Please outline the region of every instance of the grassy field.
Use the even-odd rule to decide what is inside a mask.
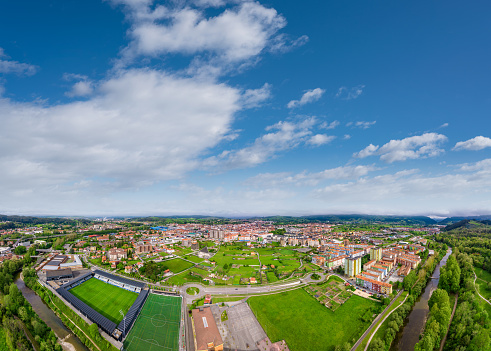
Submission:
[[[487,299],[491,299],[491,289],[489,289],[488,285],[491,280],[491,273],[488,272],[480,268],[474,267],[477,276],[476,285],[478,286],[479,292],[483,297]]]
[[[194,255],[188,255],[184,256],[184,258],[190,261],[197,263],[200,263],[205,259],[201,258],[200,258]]]
[[[171,271],[176,274],[193,266],[193,263],[183,260],[179,258],[174,258],[176,259],[167,260],[160,263],[161,264],[166,266]]]
[[[147,299],[133,327],[124,342],[124,348],[128,351],[159,351],[163,350],[170,351],[179,351],[179,332],[181,316],[181,298],[171,296],[150,294]]]
[[[117,324],[123,319],[119,311],[122,310],[125,315],[138,296],[137,293],[128,291],[123,289],[101,281],[95,278],[92,278],[70,290],[72,294],[106,317],[110,320]]]
[[[379,303],[354,295],[334,312],[325,307],[313,298],[303,289],[297,289],[292,291],[266,296],[255,296],[248,299],[249,304],[272,342],[284,339],[292,351],[302,351],[333,350],[336,345],[342,345],[346,342],[354,344],[371,322],[365,322],[360,318],[370,316],[379,309]]]

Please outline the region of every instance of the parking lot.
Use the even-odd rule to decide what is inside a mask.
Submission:
[[[240,304],[227,308],[228,320],[225,322],[228,328],[228,335],[225,341],[225,349],[240,350],[258,350],[256,343],[261,340],[267,337],[264,331],[258,322],[247,303],[240,303]]]

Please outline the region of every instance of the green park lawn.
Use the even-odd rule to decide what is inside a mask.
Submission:
[[[193,266],[194,264],[176,257],[175,259],[167,260],[161,262],[160,264],[166,266],[171,271],[175,274],[176,274]]]
[[[205,260],[202,258],[200,258],[194,255],[187,255],[182,258],[184,258],[195,263],[200,263]]]
[[[122,320],[122,316],[119,311],[122,310],[125,315],[138,296],[138,294],[103,282],[95,278],[92,278],[87,281],[71,289],[70,292],[75,296],[98,312],[117,324]]]
[[[379,303],[354,295],[334,312],[325,307],[308,294],[303,288],[295,290],[272,295],[249,297],[248,302],[257,318],[272,342],[285,339],[291,351],[302,351],[333,350],[336,345],[342,345],[347,342],[353,345],[369,325],[370,321],[364,322],[361,317],[371,315],[379,309]]]
[[[488,272],[480,268],[474,267],[477,276],[476,285],[478,286],[479,292],[483,297],[487,299],[491,299],[491,289],[489,289],[488,285],[491,281],[491,273]]]
[[[180,274],[175,275],[166,280],[165,281],[165,285],[169,285],[171,286],[175,285],[180,286],[187,283],[193,283],[191,282],[199,283],[203,283],[201,278],[190,274],[190,271],[187,271]]]
[[[484,280],[488,282],[491,282],[491,273],[482,269],[483,268],[474,267],[474,269],[476,273],[478,279],[480,279]]]

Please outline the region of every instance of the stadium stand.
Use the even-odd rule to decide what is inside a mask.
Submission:
[[[84,315],[106,332],[106,333],[111,334],[114,330],[116,328],[116,324],[108,319],[98,312],[93,309],[73,295],[63,287],[61,287],[56,290],[60,295],[77,309]]]
[[[126,336],[139,313],[148,295],[149,291],[150,290],[146,289],[141,291],[139,295],[133,304],[130,308],[125,316],[126,320],[120,322],[117,328],[122,332],[123,336]]]
[[[144,283],[139,282],[128,279],[98,270],[94,271],[94,277],[105,282],[119,287],[127,290],[135,292],[140,293],[145,285]]]
[[[67,290],[72,288],[82,283],[91,278],[92,278],[92,273],[88,273],[83,275],[82,275],[61,286],[60,288],[67,289]]]

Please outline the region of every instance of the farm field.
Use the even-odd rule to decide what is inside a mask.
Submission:
[[[323,305],[330,309],[334,311],[347,301],[352,295],[352,293],[346,289],[345,285],[343,280],[335,276],[330,276],[327,282],[322,283],[314,285],[310,285],[304,288],[307,292]]]
[[[172,296],[163,295],[149,294],[149,295],[134,325],[124,342],[124,349],[128,351],[159,351],[163,350],[174,351],[179,351],[179,332],[181,316],[181,298]]]
[[[251,297],[247,300],[257,318],[272,342],[285,340],[292,351],[333,350],[336,345],[353,344],[357,340],[372,321],[372,314],[378,312],[381,304],[358,296],[353,296],[334,312],[326,308],[302,289],[297,289],[292,291],[266,296],[257,296]]]
[[[122,310],[125,315],[138,296],[137,293],[128,291],[123,289],[101,281],[95,278],[92,278],[87,281],[71,289],[70,292],[95,310],[117,324],[123,319],[119,311]]]

